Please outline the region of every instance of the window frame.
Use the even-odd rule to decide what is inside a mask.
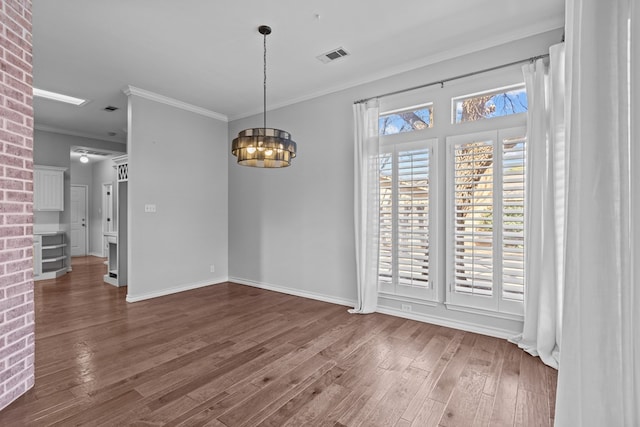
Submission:
[[[475,120],[463,121],[457,121],[457,103],[459,100],[463,101],[467,99],[476,98],[480,96],[489,94],[496,95],[506,93],[516,89],[523,89],[526,95],[526,87],[524,82],[521,82],[491,89],[487,89],[472,93],[454,96],[451,97],[450,102],[451,124],[455,126],[467,123],[480,122],[506,117],[515,116],[526,114],[527,111],[489,117],[483,117]]]
[[[454,308],[476,310],[501,314],[507,316],[522,316],[524,312],[524,302],[503,298],[503,267],[504,261],[502,248],[503,242],[503,220],[495,222],[495,216],[499,214],[502,219],[503,205],[502,201],[503,165],[503,154],[502,145],[505,140],[518,137],[526,137],[526,127],[513,127],[507,128],[466,133],[446,137],[446,181],[445,185],[446,209],[445,231],[446,241],[445,247],[446,253],[446,279],[445,304],[449,307]],[[493,250],[492,259],[492,296],[470,295],[454,291],[455,262],[454,201],[455,181],[454,152],[456,144],[486,140],[493,140],[493,167],[492,187],[493,199],[492,203],[493,221],[492,246]],[[523,229],[524,239],[526,249],[526,233]]]
[[[448,213],[446,187],[447,171],[446,138],[463,134],[527,126],[527,113],[521,113],[496,117],[489,120],[481,120],[458,123],[452,123],[452,99],[468,94],[485,92],[489,88],[516,86],[523,83],[521,68],[515,66],[460,80],[449,82],[442,87],[434,86],[418,89],[396,96],[382,98],[380,112],[396,110],[411,106],[433,103],[433,127],[412,132],[379,136],[380,144],[399,143],[422,139],[437,138],[438,142],[434,149],[432,176],[432,192],[437,195],[435,204],[431,206],[430,265],[430,277],[435,289],[433,299],[429,300],[395,295],[378,290],[379,301],[385,306],[394,307],[400,303],[407,303],[420,308],[415,311],[435,309],[434,314],[443,318],[461,318],[466,313],[510,321],[523,321],[523,314],[512,314],[484,309],[471,305],[453,305],[447,298],[448,288],[447,271],[448,267],[446,258],[449,245],[446,233],[446,220]]]
[[[434,127],[434,102],[428,102],[415,105],[408,106],[380,112],[378,118],[378,136],[383,137],[405,133],[409,133],[418,132],[430,129]],[[388,116],[401,113],[410,112],[414,113],[425,108],[429,108],[430,112],[430,120],[427,127],[423,129],[413,129],[395,132],[396,133],[383,133],[380,124],[380,119],[386,116]]]
[[[438,168],[438,138],[429,138],[425,135],[430,132],[432,128],[423,130],[380,136],[380,154],[391,154],[394,162],[392,184],[394,200],[397,200],[397,179],[398,171],[396,165],[398,152],[415,149],[425,148],[429,149],[429,233],[428,237],[429,247],[429,271],[428,288],[421,288],[402,285],[398,282],[397,257],[398,248],[397,241],[398,216],[397,203],[394,204],[393,213],[393,237],[394,241],[392,246],[394,265],[392,269],[392,284],[383,283],[378,279],[378,293],[386,297],[398,297],[426,301],[438,301],[440,284],[439,275],[440,255],[441,251],[438,244],[440,231],[438,209],[435,208],[439,199]]]

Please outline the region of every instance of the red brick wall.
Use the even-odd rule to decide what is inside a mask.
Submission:
[[[32,267],[32,241],[33,139],[32,80],[31,0],[0,0],[0,7],[0,410],[6,406],[34,385],[34,313]]]

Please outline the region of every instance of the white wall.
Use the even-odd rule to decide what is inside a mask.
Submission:
[[[264,170],[242,167],[235,164],[235,158],[229,153],[229,272],[230,280],[338,302],[352,303],[356,299],[353,212],[353,133],[352,104],[356,100],[522,59],[547,52],[549,46],[560,41],[562,31],[555,31],[430,66],[269,112],[267,126],[288,130],[298,145],[298,155],[291,167],[280,170]],[[507,335],[520,329],[520,322],[447,310],[442,304],[435,306],[413,304],[412,317],[448,324],[453,324],[495,335]],[[230,139],[242,129],[262,124],[260,115],[231,122],[229,128]],[[399,300],[379,300],[381,311],[402,315]],[[327,66],[327,72],[340,65],[336,63]],[[444,296],[444,283],[440,283],[442,290]]]
[[[226,281],[228,276],[228,173],[227,153],[229,145],[227,130],[227,123],[143,98],[132,94],[129,99],[128,159],[129,163],[128,198],[128,248],[129,252],[128,287],[127,301],[134,301],[219,282]],[[145,213],[145,204],[156,204],[157,213]],[[211,264],[215,264],[215,272],[210,272]]]

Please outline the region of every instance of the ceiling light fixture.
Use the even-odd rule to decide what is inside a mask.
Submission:
[[[89,159],[87,155],[86,154],[82,154],[80,157],[80,162],[85,164],[89,162]]]
[[[296,155],[297,144],[291,138],[290,133],[279,129],[267,128],[266,121],[266,95],[267,85],[266,73],[267,69],[266,62],[266,36],[271,33],[271,27],[263,25],[258,28],[258,32],[263,35],[264,57],[263,108],[263,128],[246,129],[238,133],[238,137],[233,140],[232,145],[232,154],[237,157],[238,164],[245,166],[269,168],[278,168],[290,166],[291,161]]]
[[[88,102],[87,100],[74,97],[53,92],[40,89],[33,87],[33,96],[57,101],[71,104],[76,106],[80,106]]]

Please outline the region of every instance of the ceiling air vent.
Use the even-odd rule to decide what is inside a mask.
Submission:
[[[115,111],[119,108],[118,107],[112,106],[108,106],[103,109],[106,111]]]
[[[317,56],[317,59],[324,63],[328,63],[350,55],[347,51],[341,47],[325,53],[319,56]]]

